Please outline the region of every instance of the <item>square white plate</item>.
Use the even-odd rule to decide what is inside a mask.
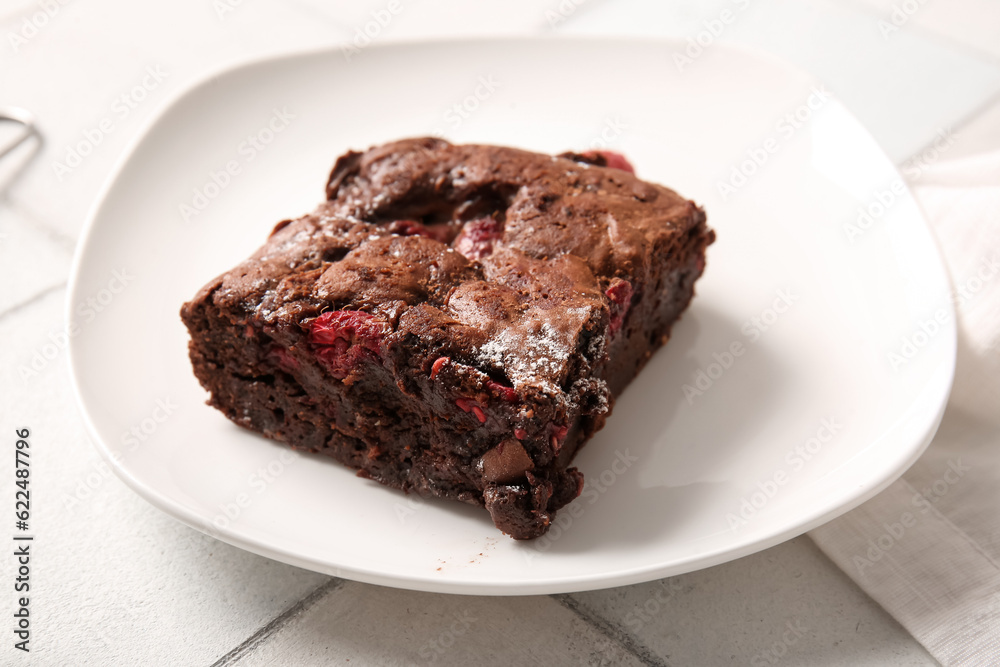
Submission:
[[[860,124],[812,78],[764,56],[715,44],[681,71],[673,58],[685,45],[666,41],[504,40],[369,47],[347,58],[340,50],[306,53],[239,66],[206,79],[171,103],[136,142],[94,209],[76,260],[69,302],[71,363],[81,405],[98,446],[122,479],[149,501],[184,522],[237,546],[303,567],[367,582],[425,590],[474,594],[552,593],[615,586],[668,576],[734,559],[791,538],[858,505],[897,478],[924,451],[940,420],[954,369],[955,330],[947,280],[931,236],[899,174]],[[718,236],[692,305],[674,329],[673,338],[622,396],[607,425],[575,459],[589,482],[581,497],[561,511],[549,534],[533,542],[517,543],[497,533],[485,511],[451,502],[420,500],[362,479],[330,460],[298,454],[236,427],[204,403],[206,395],[192,375],[178,309],[202,285],[258,248],[276,222],[311,210],[322,197],[326,174],[339,153],[398,138],[435,133],[459,142],[497,143],[548,152],[606,147],[626,153],[642,178],[666,184],[703,205]]]

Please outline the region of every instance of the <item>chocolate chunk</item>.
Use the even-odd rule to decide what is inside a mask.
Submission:
[[[514,438],[503,441],[482,456],[480,464],[484,481],[490,483],[508,483],[524,479],[526,473],[534,469],[534,463],[520,442]]]

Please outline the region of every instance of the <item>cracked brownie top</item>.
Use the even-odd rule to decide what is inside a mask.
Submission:
[[[688,234],[704,233],[702,209],[667,188],[638,180],[620,155],[589,153],[551,157],[510,148],[452,144],[435,138],[403,140],[339,158],[328,181],[327,200],[309,215],[279,223],[267,243],[250,258],[202,289],[218,306],[240,312],[280,344],[291,345],[305,335],[329,371],[339,378],[349,378],[355,357],[376,351],[384,339],[417,336],[436,353],[475,367],[503,386],[521,392],[564,393],[599,364],[630,305],[650,282],[651,257],[682,247]]]

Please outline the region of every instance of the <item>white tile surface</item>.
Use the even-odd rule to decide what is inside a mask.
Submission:
[[[34,632],[30,655],[14,650],[7,641],[0,648],[1,665],[207,665],[325,580],[325,576],[293,568],[231,547],[185,527],[147,504],[110,473],[86,438],[77,413],[65,363],[65,352],[48,335],[60,331],[65,291],[56,290],[10,316],[0,318],[0,378],[4,441],[10,448],[15,427],[31,429],[30,470],[32,555],[30,600]],[[19,370],[38,350],[47,356],[37,374],[21,380]],[[13,468],[5,463],[0,480],[0,498],[11,499],[14,494]],[[14,558],[1,559],[0,574],[5,582],[14,581]],[[13,592],[2,603],[8,607],[14,602]],[[11,528],[3,533],[9,546]]]
[[[582,606],[600,615],[652,653],[665,658],[669,664],[692,665],[772,664],[771,660],[793,664],[870,666],[891,665],[935,665],[935,661],[884,611],[868,603],[868,599],[840,570],[834,570],[808,537],[801,537],[766,551],[724,565],[660,581],[628,587],[572,595]]]
[[[1000,62],[1000,4],[991,0],[963,0],[959,2],[920,2],[915,6],[909,2],[904,9],[902,0],[855,0],[859,6],[863,6],[878,15],[880,19],[902,30],[911,30],[941,37],[959,48],[978,51],[985,56],[991,56]],[[886,28],[888,34],[896,33]]]
[[[279,2],[246,2],[219,18],[210,2],[128,3],[117,0],[91,0],[66,4],[15,53],[6,38],[22,24],[17,17],[0,22],[0,34],[6,36],[0,50],[0,101],[26,107],[35,113],[47,141],[27,173],[13,187],[9,196],[21,207],[69,236],[76,236],[101,186],[130,141],[170,97],[223,64],[272,53],[327,44],[344,37],[345,31]],[[72,150],[89,151],[69,173],[57,169],[57,164],[70,164]],[[149,77],[150,70],[161,76]]]
[[[1000,145],[1000,95],[989,104],[973,114],[967,122],[957,128],[954,145],[949,149],[948,156],[950,160],[975,155],[997,149]]]
[[[790,2],[779,0],[716,0],[711,3],[665,3],[654,5],[643,0],[624,0],[614,3],[595,3],[592,9],[559,26],[556,31],[568,34],[638,34],[651,37],[702,38],[710,45],[721,39],[769,51],[816,75],[858,116],[894,161],[900,162],[923,146],[940,129],[954,126],[1000,91],[1000,65],[917,32],[903,30],[886,40],[879,31],[877,15],[855,11],[849,4],[825,0]],[[724,10],[732,13],[732,22],[722,26],[720,19]],[[718,37],[705,32],[714,24]]]
[[[550,597],[483,598],[412,592],[348,582],[330,592],[253,652],[232,664],[243,666],[281,664],[295,655],[295,664],[303,667],[352,663],[390,666],[438,663],[452,665],[513,665],[524,664],[641,665],[643,661]]]
[[[4,286],[0,294],[0,314],[19,304],[27,302],[36,295],[64,283],[68,277],[72,248],[67,240],[51,233],[16,212],[9,206],[0,205],[0,285]]]

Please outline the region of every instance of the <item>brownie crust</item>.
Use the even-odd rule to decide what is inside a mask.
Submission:
[[[246,261],[207,284],[180,312],[191,334],[190,355],[196,376],[211,395],[209,402],[238,424],[298,449],[330,456],[377,482],[423,496],[450,498],[485,507],[499,529],[517,539],[534,538],[546,532],[555,511],[580,494],[584,477],[569,464],[579,447],[604,425],[616,398],[669,335],[671,325],[686,308],[705,265],[705,248],[715,239],[700,208],[669,189],[637,179],[624,162],[601,154],[543,155],[510,148],[451,144],[437,138],[402,140],[338,158],[326,186],[327,199],[312,214],[278,223],[265,245]]]

